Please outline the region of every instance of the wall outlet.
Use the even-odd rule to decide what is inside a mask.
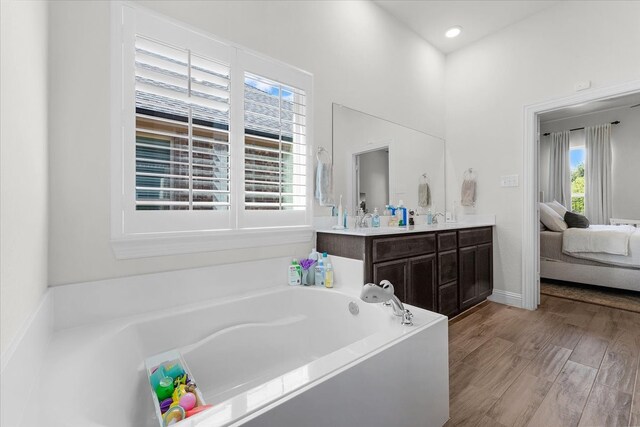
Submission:
[[[575,91],[579,91],[587,89],[591,87],[591,82],[587,80],[588,81],[580,81],[575,84]]]
[[[500,177],[500,186],[503,187],[518,187],[519,185],[519,177],[516,173],[516,175],[505,175]]]

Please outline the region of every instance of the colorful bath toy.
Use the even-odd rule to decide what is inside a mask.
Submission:
[[[179,363],[174,363],[172,364],[165,364],[164,367],[165,375],[171,377],[175,379],[184,375],[185,373],[184,369],[183,369]]]
[[[160,406],[160,410],[162,414],[163,414],[168,411],[173,401],[174,400],[170,397],[161,401]]]
[[[183,408],[179,406],[176,406],[171,408],[164,414],[163,419],[163,426],[166,427],[174,424],[182,420],[187,416]]]
[[[186,412],[186,417],[190,417],[204,411],[209,409],[213,407],[213,405],[209,404],[205,405],[204,405],[196,407]]]
[[[180,406],[187,411],[191,410],[192,409],[196,406],[196,397],[194,393],[188,392],[179,398],[179,406]]]
[[[172,397],[174,390],[173,378],[167,376],[161,379],[155,391],[159,401],[162,401],[168,398]]]

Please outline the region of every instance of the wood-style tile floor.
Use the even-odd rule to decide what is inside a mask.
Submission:
[[[446,426],[640,426],[640,314],[611,308],[542,295],[539,310],[531,311],[490,303],[474,313],[449,326],[450,387],[450,419]]]

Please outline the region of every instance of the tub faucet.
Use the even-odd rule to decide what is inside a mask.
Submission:
[[[363,286],[360,297],[364,301],[368,303],[390,303],[393,310],[394,315],[402,317],[402,325],[413,325],[412,319],[414,315],[407,309],[405,309],[402,303],[394,294],[394,286],[387,280],[382,280],[379,285],[372,283],[368,283]]]

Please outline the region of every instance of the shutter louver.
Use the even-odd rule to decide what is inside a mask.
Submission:
[[[230,76],[229,66],[199,55],[188,50],[176,48],[137,35],[135,43],[136,160],[136,210],[229,210],[230,202],[229,138]]]
[[[306,194],[307,179],[306,174],[306,141],[305,92],[253,74],[245,73],[244,90],[244,158],[245,206],[245,210],[305,210],[307,205]]]

